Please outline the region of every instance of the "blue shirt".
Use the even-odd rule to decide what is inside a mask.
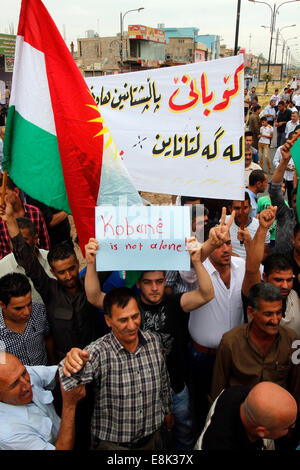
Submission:
[[[250,212],[249,211],[249,215],[251,218],[255,218],[257,215],[257,200],[258,196],[250,190],[247,188],[244,190],[249,194],[250,198],[250,200],[252,208]]]
[[[49,325],[47,320],[45,307],[41,304],[33,302],[30,316],[23,334],[11,330],[7,328],[3,317],[2,309],[0,307],[0,340],[5,344],[5,351],[15,355],[24,365],[35,366],[48,364],[47,353],[45,343],[45,338],[49,331]]]
[[[55,444],[60,426],[60,420],[55,411],[53,404],[53,396],[49,388],[53,389],[55,385],[55,375],[57,370],[57,366],[46,367],[45,366],[26,367],[31,380],[33,395],[33,399],[30,404],[17,406],[0,402],[0,450],[55,450]]]

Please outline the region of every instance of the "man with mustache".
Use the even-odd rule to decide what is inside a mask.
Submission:
[[[293,266],[289,258],[279,253],[275,253],[268,256],[264,261],[264,265],[263,280],[276,286],[280,291],[283,301],[282,317],[281,324],[292,328],[300,337],[300,307],[298,295],[293,288],[294,277],[293,270]],[[277,207],[269,206],[269,209],[261,212],[259,218],[259,226],[255,235],[250,244],[245,243],[245,247],[247,252],[246,263],[246,270],[242,288],[243,295],[246,296],[252,286],[261,281],[260,266],[263,260],[265,239],[269,229],[273,223],[277,212]],[[241,237],[244,232],[240,231]]]
[[[299,383],[297,366],[292,363],[293,343],[298,337],[295,331],[285,326],[280,325],[282,314],[282,296],[280,290],[272,284],[260,282],[251,287],[247,297],[248,305],[248,314],[251,319],[250,323],[238,326],[224,334],[218,349],[214,368],[211,395],[213,401],[223,389],[238,385],[243,385],[252,387],[262,381],[268,381],[273,382],[285,388],[298,400],[299,394]]]

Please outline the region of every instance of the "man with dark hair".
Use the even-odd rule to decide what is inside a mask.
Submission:
[[[290,99],[290,94],[288,92],[289,88],[287,87],[285,87],[283,92],[280,94],[281,102],[283,102],[283,103],[288,100]]]
[[[271,283],[259,283],[252,286],[248,293],[247,299],[248,303],[248,314],[252,321],[236,327],[224,334],[218,349],[214,368],[211,395],[213,401],[223,389],[238,385],[252,387],[263,380],[271,381],[289,390],[297,401],[299,397],[299,386],[297,378],[297,367],[292,363],[293,343],[299,337],[295,331],[279,324],[282,317],[282,296],[280,290]]]
[[[282,319],[281,324],[292,328],[300,337],[300,303],[297,294],[293,289],[293,268],[289,258],[279,253],[275,253],[267,257],[264,262],[264,268],[263,277],[264,281],[273,284],[279,289],[283,299]],[[260,267],[263,257],[265,238],[270,226],[272,225],[275,219],[276,209],[271,206],[269,208],[261,212],[259,218],[259,226],[255,236],[250,243],[250,245],[246,244],[247,255],[246,262],[246,270],[242,288],[243,296],[247,296],[250,288],[261,280]]]
[[[14,255],[17,261],[25,270],[44,301],[54,343],[55,364],[62,359],[69,350],[74,346],[82,348],[99,337],[99,310],[88,302],[84,288],[84,280],[79,277],[79,263],[73,248],[66,244],[54,248],[49,253],[51,271],[56,279],[50,278],[46,273],[31,248],[25,241],[21,234],[15,218],[12,206],[8,202],[0,208],[0,216],[5,224],[12,242]],[[77,411],[79,413],[76,426],[76,446],[87,449],[89,445],[89,419],[93,405],[88,387],[86,397],[80,404]],[[99,273],[102,283],[106,278],[108,273]]]
[[[244,178],[245,183],[245,187],[248,187],[249,183],[249,178],[251,173],[255,170],[260,170],[261,168],[259,164],[253,162],[252,157],[251,147],[247,146],[245,146],[245,157],[244,155],[245,161],[245,173],[244,171],[245,180]]]
[[[260,105],[256,105],[253,109],[253,113],[250,115],[249,120],[249,129],[253,134],[253,145],[257,150],[258,148],[258,136],[260,132],[260,119],[259,115],[261,110],[261,106]]]
[[[35,227],[38,238],[38,247],[49,250],[50,246],[50,242],[45,222],[43,217],[39,209],[31,205],[22,202],[19,189],[9,177],[7,177],[7,184],[5,196],[6,201],[12,205],[14,217],[27,217],[32,221]],[[2,258],[12,251],[9,235],[5,223],[0,219],[0,258]],[[1,180],[0,187],[2,183],[2,178]]]
[[[251,90],[249,94],[250,94],[251,102],[253,104],[255,98],[258,102],[258,97],[256,93],[256,87],[251,87]]]
[[[18,263],[24,268],[44,302],[54,341],[55,352],[58,360],[62,359],[68,350],[75,346],[83,347],[98,337],[97,323],[98,310],[87,301],[82,279],[79,278],[79,263],[74,250],[69,244],[63,244],[55,246],[48,253],[48,259],[54,279],[48,276],[34,254],[32,249],[25,241],[20,232],[11,206],[8,202],[5,207],[0,210],[0,216],[5,223],[13,245],[14,255]]]
[[[201,204],[201,201],[199,197],[183,196],[181,196],[181,205],[189,205]]]
[[[229,208],[230,213],[235,212],[235,216],[232,224],[230,228],[230,233],[233,253],[246,260],[246,251],[245,247],[243,243],[241,244],[238,238],[238,234],[239,228],[241,224],[241,211],[242,201],[234,200],[229,203],[228,209]],[[245,191],[244,212],[244,225],[246,229],[247,229],[252,239],[254,237],[258,228],[259,224],[258,219],[250,217],[251,207],[250,198],[249,194]],[[265,242],[265,256],[267,256],[269,249],[270,237],[267,235]],[[230,217],[229,214],[226,218],[226,224]]]
[[[265,158],[269,173],[272,174],[272,168],[269,153],[270,146],[273,136],[273,127],[268,122],[265,116],[261,118],[261,125],[258,144],[258,150],[260,158],[259,164],[263,170],[264,168],[264,158]]]
[[[140,330],[141,317],[135,293],[126,287],[119,287],[106,294],[104,299],[105,319],[112,331],[83,349],[73,348],[59,366],[62,383],[65,390],[71,390],[79,384],[95,383],[95,405],[92,422],[92,446],[94,450],[162,450],[161,427],[165,420],[168,431],[173,425],[171,389],[163,351],[159,338],[153,332]]]
[[[294,161],[290,160],[284,172],[284,178],[286,186],[288,199],[288,204],[291,208],[292,206],[292,196],[294,180],[295,168]],[[282,146],[281,146],[277,148],[273,160],[274,167],[277,168],[282,158],[282,156],[281,152]],[[294,132],[292,131],[287,135],[288,140],[292,139]]]
[[[38,239],[34,225],[31,220],[25,217],[21,217],[16,219],[18,226],[23,237],[25,241],[32,249],[34,254],[37,256],[38,260],[45,271],[50,277],[54,277],[50,271],[50,267],[48,263],[47,258],[48,251],[43,249],[38,249],[37,245]],[[0,272],[2,276],[9,273],[14,272],[20,273],[25,275],[25,269],[17,263],[13,251],[0,260]],[[30,278],[28,278],[31,286],[32,292],[32,301],[36,303],[44,303],[40,295],[35,288]]]
[[[274,105],[275,111],[276,114],[278,110],[278,104],[280,100],[279,90],[280,89],[276,88],[273,95],[271,97],[271,101],[272,99],[275,103],[275,107]]]
[[[252,160],[254,163],[258,163],[259,160],[258,151],[252,146],[253,142],[253,132],[251,131],[246,131],[244,136],[245,140],[245,147],[248,148],[250,147],[251,148],[252,156]]]
[[[287,122],[291,120],[291,112],[289,108],[288,110],[286,103],[283,101],[279,101],[278,106],[278,111],[277,118],[275,124],[276,129],[277,127],[277,147],[279,147],[284,144],[286,140],[285,135],[285,130]]]
[[[295,188],[292,192],[291,198],[292,200],[292,208],[286,206],[283,196],[281,188],[284,175],[291,161],[291,154],[290,150],[291,146],[291,141],[289,140],[280,148],[281,157],[280,161],[273,175],[269,189],[269,193],[271,200],[272,206],[277,206],[277,210],[276,217],[277,221],[275,245],[275,250],[283,254],[290,253],[293,248],[292,239],[294,228],[298,221],[297,211],[296,207],[297,189]]]
[[[268,124],[273,127],[274,122],[276,113],[275,104],[275,100],[271,98],[271,99],[268,105],[264,108],[263,112],[263,116],[266,117]]]
[[[200,244],[196,240],[190,250],[190,256],[196,273],[197,285],[194,290],[176,295],[164,295],[166,280],[164,271],[146,271],[142,273],[137,283],[141,293],[139,304],[142,315],[142,327],[144,331],[153,331],[160,336],[166,356],[167,366],[170,377],[174,404],[175,426],[174,433],[176,450],[191,449],[194,443],[191,431],[191,420],[189,414],[189,396],[186,384],[187,369],[186,364],[186,352],[188,340],[188,332],[187,328],[188,318],[187,313],[209,302],[213,297],[213,287],[209,276],[202,264]],[[91,238],[86,248],[87,271],[85,285],[87,297],[91,303],[101,309],[106,296],[102,291],[96,275],[95,258],[96,251],[99,247],[97,240]]]
[[[245,191],[249,194],[251,203],[251,211],[249,215],[254,218],[257,214],[257,199],[259,193],[264,193],[268,185],[268,177],[267,173],[263,170],[255,170],[250,173],[249,179],[249,184]]]
[[[6,351],[16,356],[24,363],[28,365],[47,365],[48,361],[47,356],[46,343],[49,349],[49,355],[52,359],[53,354],[50,348],[51,342],[45,309],[41,304],[32,303],[31,294],[31,287],[27,278],[23,274],[15,273],[10,273],[0,278],[0,339],[4,345]]]

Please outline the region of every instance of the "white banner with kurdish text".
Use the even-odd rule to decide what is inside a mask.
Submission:
[[[129,73],[98,77],[88,77],[86,81],[117,147],[119,154],[126,164],[136,188],[142,191],[214,198],[244,200],[244,149],[243,68],[242,55],[217,60]]]

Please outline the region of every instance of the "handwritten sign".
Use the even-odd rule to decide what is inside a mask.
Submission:
[[[190,256],[185,247],[191,231],[190,220],[190,208],[177,206],[97,206],[95,215],[96,223],[96,237],[100,247],[96,261],[97,271],[124,270],[155,270],[159,269],[168,270],[190,270]]]
[[[218,60],[124,74],[87,78],[86,81],[117,147],[117,157],[123,160],[138,190],[170,194],[229,199],[243,199],[244,191],[244,156],[243,67],[241,55]]]

